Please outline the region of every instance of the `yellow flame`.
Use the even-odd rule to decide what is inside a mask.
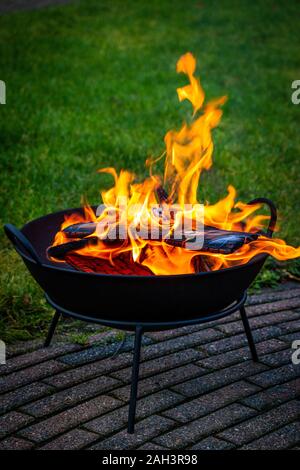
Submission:
[[[219,124],[222,114],[221,106],[226,102],[226,96],[210,101],[204,106],[205,95],[199,80],[195,77],[196,61],[190,51],[178,59],[176,71],[187,75],[190,84],[177,89],[179,101],[189,100],[193,107],[193,118],[190,124],[184,123],[180,129],[168,131],[165,136],[166,151],[157,159],[147,159],[146,164],[150,169],[150,176],[141,183],[137,183],[134,173],[122,169],[119,174],[114,168],[102,168],[98,172],[110,174],[114,180],[114,185],[108,190],[101,193],[102,199],[106,209],[97,217],[90,206],[84,207],[84,216],[73,214],[66,218],[55,238],[54,246],[68,241],[62,229],[77,222],[92,221],[100,223],[105,227],[104,234],[97,244],[78,250],[78,254],[109,260],[112,264],[121,253],[131,253],[131,263],[137,263],[150,269],[154,275],[191,273],[195,272],[195,259],[202,256],[209,261],[210,269],[214,270],[246,263],[258,253],[267,253],[279,260],[293,259],[300,256],[300,249],[289,246],[282,240],[260,236],[257,240],[243,246],[237,251],[228,255],[207,253],[203,251],[190,251],[184,248],[171,246],[166,242],[166,238],[181,222],[184,217],[193,221],[197,216],[194,210],[185,210],[185,204],[198,204],[197,194],[201,172],[211,168],[213,149],[212,130]],[[240,201],[236,202],[236,189],[230,184],[227,196],[213,204],[205,204],[204,224],[221,229],[254,232],[262,228],[270,217],[255,214],[261,204],[248,205]],[[168,191],[169,197],[162,205],[177,203],[174,217],[165,220],[157,216],[153,210],[153,205],[158,203],[156,190],[162,183]],[[116,228],[116,224],[119,231],[123,230],[126,234],[125,239],[112,246],[105,242],[105,237]],[[165,231],[163,239],[147,239],[136,234],[147,231],[150,227]],[[154,164],[165,157],[164,174],[163,180],[153,172]],[[128,200],[128,205],[123,205],[124,198]],[[112,215],[117,215],[117,223]],[[195,116],[202,109],[201,114]],[[139,209],[135,210],[138,203]]]

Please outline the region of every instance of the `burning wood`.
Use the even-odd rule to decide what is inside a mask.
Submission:
[[[112,240],[108,239],[100,240],[97,236],[89,236],[96,231],[96,223],[90,222],[86,223],[76,224],[69,226],[63,230],[64,234],[73,241],[50,247],[48,250],[48,256],[56,259],[63,260],[73,267],[80,270],[87,272],[110,274],[137,275],[151,275],[153,274],[149,268],[139,263],[133,263],[131,257],[131,251],[121,253],[111,259],[107,259],[90,255],[75,253],[84,248],[95,246],[99,243],[109,246],[112,244],[121,245],[125,240]],[[257,239],[259,234],[243,232],[237,232],[227,231],[210,227],[204,227],[204,231],[197,247],[197,241],[200,233],[190,232],[184,233],[182,239],[167,238],[163,241],[169,246],[178,247],[187,249],[187,243],[196,242],[194,249],[206,253],[220,253],[227,254],[232,253],[245,244]],[[199,254],[194,257],[192,261],[195,273],[210,271],[213,267],[208,256],[204,254]],[[152,238],[151,241],[160,241],[162,240]],[[77,235],[77,240],[73,239]]]
[[[90,237],[85,239],[77,240],[49,247],[47,251],[47,255],[51,258],[55,258],[60,260],[65,259],[65,256],[69,253],[73,251],[76,251],[86,247],[94,245],[95,246],[98,242],[98,238],[96,237]]]
[[[85,256],[75,253],[67,253],[64,259],[67,263],[76,269],[81,271],[94,273],[111,274],[149,276],[153,275],[150,269],[137,263],[132,263],[131,261],[129,252],[125,252],[117,256],[112,262],[106,259],[98,258],[91,256]]]
[[[217,253],[228,254],[235,252],[245,244],[247,244],[257,239],[258,235],[257,233],[237,232],[221,230],[222,229],[215,229],[210,227],[205,230],[204,235],[204,242],[201,251],[205,251],[213,253]]]
[[[67,238],[84,238],[87,236],[91,235],[95,232],[97,225],[96,223],[92,222],[88,222],[84,223],[79,223],[73,224],[63,229],[63,233],[66,234]]]
[[[149,240],[154,241],[165,241],[168,245],[177,246],[182,248],[186,248],[187,243],[195,243],[194,248],[193,249],[215,253],[229,254],[237,250],[245,244],[255,240],[258,238],[258,233],[230,231],[223,230],[208,226],[204,228],[203,234],[198,232],[188,231],[184,232],[181,239],[171,238],[153,238],[149,233]],[[81,239],[95,232],[97,225],[96,223],[89,222],[87,223],[75,224],[67,227],[62,231],[68,238],[79,238]],[[76,246],[76,242],[69,242],[58,246],[64,246],[64,252],[79,249],[85,246],[85,243],[78,242],[78,249]],[[104,243],[110,243],[114,241],[107,238],[107,239],[100,240]],[[97,237],[89,237],[87,241],[92,239],[96,241]],[[201,240],[197,243],[197,239]]]
[[[154,237],[148,232],[148,239],[152,241],[164,241],[166,244],[183,248],[187,248],[187,242],[189,245],[194,244],[193,249],[205,252],[228,254],[233,253],[244,245],[259,238],[257,233],[231,231],[223,230],[209,226],[204,226],[204,232],[200,233],[196,231],[184,231],[180,240],[173,237]],[[63,232],[67,238],[77,238],[82,239],[93,234],[97,228],[97,222],[85,222],[73,224],[63,229]],[[160,204],[170,204],[170,198],[167,192],[160,184],[156,189],[156,193]],[[69,251],[74,251],[84,246],[79,243],[79,248],[76,248],[76,243],[72,244],[67,243],[62,250],[65,254]],[[154,211],[157,218],[161,220],[163,216],[163,209],[162,207]],[[107,238],[102,240],[103,243],[108,243],[112,241]],[[170,210],[170,216],[172,219],[173,224],[174,212]],[[59,248],[57,253],[61,254]]]

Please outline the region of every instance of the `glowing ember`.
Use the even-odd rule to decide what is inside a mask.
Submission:
[[[77,213],[67,217],[55,237],[53,246],[69,243],[70,239],[64,229],[78,223],[96,223],[96,229],[89,233],[72,253],[65,257],[63,262],[73,263],[82,270],[112,273],[124,272],[122,266],[127,265],[127,273],[165,275],[184,274],[204,270],[215,270],[246,263],[259,253],[267,253],[279,260],[295,258],[300,256],[300,249],[289,246],[282,240],[269,238],[262,234],[239,246],[236,250],[228,254],[206,251],[200,242],[193,247],[182,244],[170,243],[170,239],[176,240],[178,232],[185,233],[203,234],[203,221],[206,227],[252,233],[260,231],[269,216],[255,215],[261,204],[247,204],[235,201],[236,191],[233,186],[228,186],[228,196],[213,205],[206,204],[203,210],[197,199],[197,191],[202,170],[209,170],[212,164],[213,143],[211,132],[218,124],[222,115],[221,106],[227,101],[225,96],[207,103],[203,108],[205,95],[198,79],[194,76],[196,65],[195,59],[190,52],[181,57],[177,63],[177,72],[187,74],[190,84],[177,89],[179,100],[189,100],[193,107],[193,118],[191,124],[184,124],[179,131],[170,130],[165,137],[166,151],[159,159],[145,161],[150,171],[149,177],[141,183],[136,183],[134,173],[122,169],[118,175],[114,168],[99,169],[99,173],[109,173],[114,179],[113,188],[102,192],[103,207],[96,214],[90,206],[84,207],[84,216]],[[154,173],[154,166],[160,158],[165,158],[165,167],[163,179]],[[198,242],[203,240],[200,235]]]

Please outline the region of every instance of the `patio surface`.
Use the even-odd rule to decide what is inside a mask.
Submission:
[[[140,376],[136,433],[129,436],[126,431],[133,337],[128,335],[119,353],[112,357],[119,343],[105,344],[92,343],[88,348],[76,344],[56,342],[48,349],[40,348],[29,351],[34,343],[10,350],[7,364],[0,366],[0,439],[0,449],[185,449],[271,449],[298,448],[300,440],[300,425],[298,421],[300,406],[299,366],[294,366],[291,361],[292,341],[300,338],[300,285],[288,283],[275,290],[266,290],[249,298],[247,312],[254,334],[260,359],[259,364],[251,361],[242,324],[238,312],[225,319],[202,325],[145,335]]]

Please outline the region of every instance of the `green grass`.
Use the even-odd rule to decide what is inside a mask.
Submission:
[[[95,174],[98,167],[111,165],[133,169],[140,177],[145,176],[144,159],[150,155],[158,155],[163,149],[163,136],[168,129],[178,127],[191,112],[188,103],[178,104],[175,88],[186,83],[186,78],[175,73],[175,63],[183,52],[192,51],[198,59],[198,71],[208,98],[228,94],[229,100],[225,107],[222,123],[214,134],[215,141],[214,168],[202,176],[200,199],[213,202],[225,195],[227,185],[231,183],[238,189],[240,198],[246,201],[258,196],[271,197],[279,207],[281,231],[279,235],[294,244],[299,244],[299,157],[300,153],[299,124],[300,107],[291,103],[291,82],[299,77],[299,56],[300,22],[298,2],[237,0],[171,1],[87,0],[65,6],[0,16],[0,78],[7,84],[7,104],[0,107],[0,124],[1,224],[11,222],[19,226],[30,219],[57,210],[79,205],[82,194],[92,203],[99,202],[99,190],[110,183],[109,177]],[[43,333],[51,312],[44,302],[41,291],[34,283],[19,259],[1,233],[0,270],[0,337],[10,340],[32,337]]]

